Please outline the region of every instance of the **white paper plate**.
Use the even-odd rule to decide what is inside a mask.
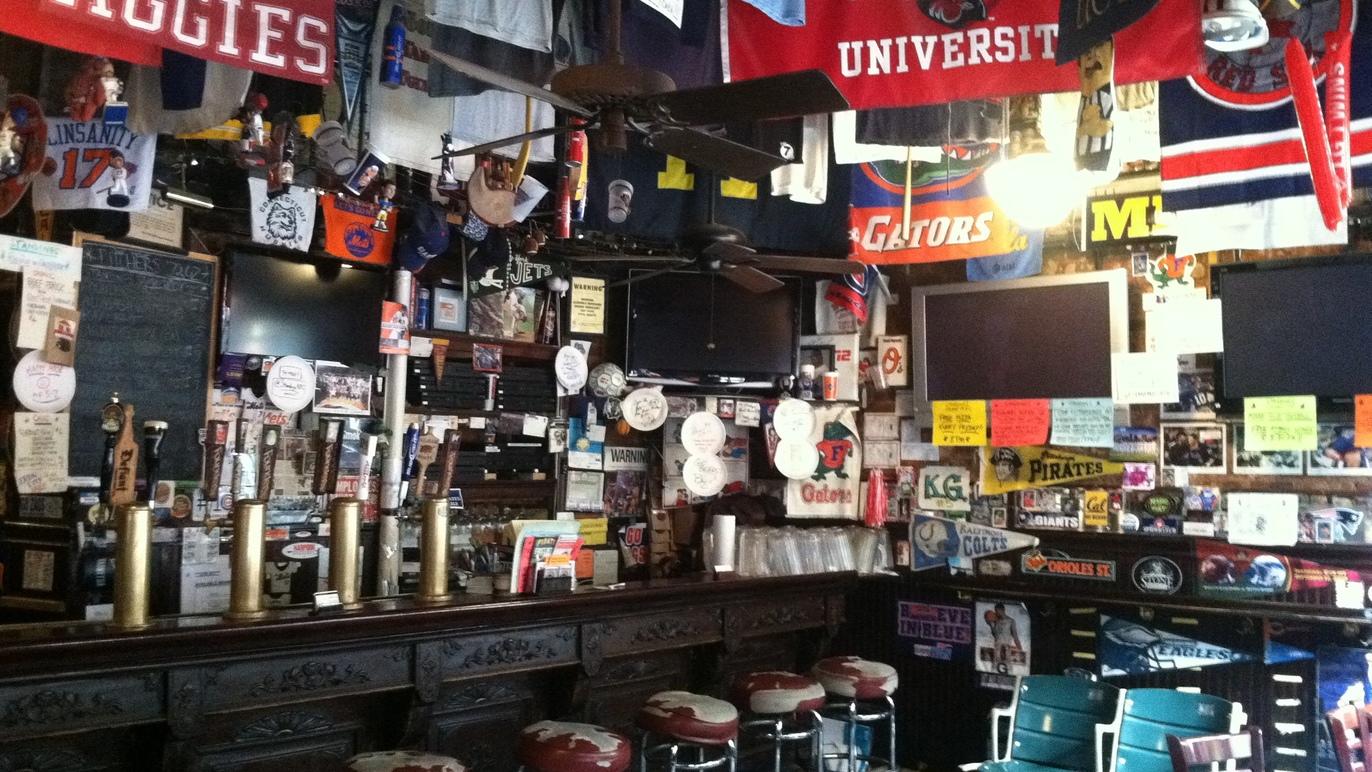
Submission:
[[[620,406],[624,418],[633,429],[640,431],[654,431],[661,427],[667,419],[669,410],[667,400],[659,389],[651,388],[639,388],[627,395],[622,401]]]
[[[690,492],[698,496],[714,496],[721,492],[726,482],[726,473],[723,461],[717,455],[696,455],[689,458],[684,465],[682,472],[685,485]]]
[[[576,347],[568,345],[561,348],[557,353],[554,364],[557,381],[563,388],[573,392],[579,391],[586,385],[588,374],[587,362],[585,356]]]
[[[774,464],[778,471],[788,479],[797,480],[806,479],[815,473],[819,460],[819,450],[807,440],[782,439],[777,444],[774,460]]]
[[[714,456],[723,449],[726,439],[726,430],[724,424],[716,415],[703,411],[699,411],[687,417],[683,423],[681,431],[682,443],[691,456],[699,455]]]
[[[314,398],[316,381],[316,373],[311,364],[300,357],[292,355],[280,358],[275,361],[268,373],[266,387],[268,397],[275,406],[288,413],[296,413],[310,405]]]
[[[76,388],[75,368],[43,361],[40,350],[32,350],[22,357],[14,371],[12,381],[16,398],[25,409],[35,412],[58,412],[67,408],[73,399]]]
[[[589,381],[592,392],[596,397],[605,398],[618,397],[623,394],[627,386],[625,374],[619,366],[613,363],[603,363],[590,370]]]
[[[814,415],[812,406],[804,400],[792,398],[783,400],[779,402],[773,413],[772,423],[777,434],[782,440],[808,440],[814,427]]]

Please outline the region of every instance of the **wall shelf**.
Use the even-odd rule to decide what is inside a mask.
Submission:
[[[411,329],[411,334],[425,337],[449,339],[448,357],[471,357],[473,344],[496,345],[502,347],[503,356],[519,359],[552,362],[560,346],[555,345],[475,336],[465,333],[425,328]]]

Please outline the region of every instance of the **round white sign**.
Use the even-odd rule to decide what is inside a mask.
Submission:
[[[74,368],[44,361],[39,350],[32,350],[23,356],[15,368],[12,381],[16,398],[25,409],[35,412],[56,412],[66,409],[73,399],[76,387],[76,378]]]
[[[792,398],[782,400],[776,407],[773,414],[772,422],[778,437],[784,440],[808,440],[811,432],[814,427],[814,414],[811,405],[804,400]]]
[[[590,370],[589,381],[592,392],[596,397],[604,398],[619,397],[625,391],[627,384],[624,372],[618,365],[611,363],[603,363]]]
[[[783,439],[777,443],[774,459],[774,465],[781,474],[789,479],[798,480],[814,475],[819,461],[819,453],[817,448],[807,440]]]
[[[639,388],[627,395],[621,403],[621,409],[624,417],[631,427],[639,431],[653,431],[659,428],[665,423],[669,410],[667,400],[660,390],[655,388]]]
[[[689,415],[683,423],[681,430],[681,440],[688,453],[693,456],[702,455],[714,456],[723,449],[726,439],[726,430],[722,421],[712,413],[700,411]]]
[[[268,397],[275,406],[288,413],[296,413],[310,405],[315,395],[316,375],[313,366],[301,357],[290,355],[275,360],[267,375],[266,389]]]
[[[579,349],[571,345],[560,348],[554,362],[555,371],[558,382],[563,388],[572,391],[579,391],[586,385],[588,373],[587,360]]]
[[[717,455],[696,455],[687,459],[683,466],[682,472],[685,485],[690,492],[698,496],[714,496],[722,490],[726,481],[726,473],[723,461]]]

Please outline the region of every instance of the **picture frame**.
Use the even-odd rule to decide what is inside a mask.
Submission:
[[[808,364],[815,365],[816,379],[825,372],[834,370],[834,353],[835,347],[831,345],[800,345],[799,367]]]
[[[364,196],[368,189],[384,180],[387,176],[388,168],[387,163],[374,153],[369,151],[363,155],[352,173],[343,184],[344,188],[354,196]]]
[[[1160,428],[1159,478],[1165,477],[1162,472],[1169,469],[1184,471],[1190,474],[1226,474],[1228,458],[1227,452],[1228,436],[1225,424],[1190,422],[1186,423],[1161,423]]]
[[[1160,409],[1160,417],[1165,420],[1169,419],[1191,421],[1215,419],[1216,414],[1214,408],[1216,397],[1215,370],[1213,364],[1204,364],[1213,361],[1212,356],[1201,360],[1195,355],[1184,355],[1179,358],[1180,362],[1177,374],[1179,402],[1161,404]]]
[[[1305,473],[1305,459],[1306,453],[1293,451],[1243,451],[1244,429],[1242,423],[1233,427],[1231,446],[1231,473],[1237,475],[1300,475]],[[1372,475],[1372,469],[1367,469],[1368,473]]]
[[[433,329],[454,332],[466,332],[468,327],[466,296],[465,289],[440,285],[433,288],[431,322]]]
[[[1311,476],[1372,476],[1372,448],[1361,448],[1354,444],[1355,429],[1351,423],[1322,423],[1317,426],[1318,445],[1316,449],[1304,452],[1305,473]]]

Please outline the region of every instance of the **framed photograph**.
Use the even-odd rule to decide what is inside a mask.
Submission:
[[[1195,355],[1180,357],[1181,365],[1177,373],[1179,402],[1161,405],[1161,415],[1162,419],[1206,420],[1215,418],[1214,404],[1215,400],[1215,375],[1213,366],[1197,365]]]
[[[1318,429],[1318,449],[1306,452],[1306,473],[1312,476],[1372,476],[1372,448],[1361,448],[1354,445],[1355,430],[1352,424],[1319,424]]]
[[[1243,451],[1244,429],[1242,423],[1233,427],[1231,471],[1237,475],[1299,475],[1304,472],[1302,452],[1290,451]]]
[[[472,347],[473,355],[473,371],[485,373],[501,373],[503,368],[503,347],[496,345],[478,344],[474,343]]]
[[[344,188],[355,196],[363,196],[369,188],[385,179],[387,167],[385,162],[373,153],[369,151],[362,157],[354,171],[344,183]]]
[[[432,291],[432,301],[433,308],[431,316],[433,328],[439,330],[458,332],[467,332],[467,312],[465,292],[462,288],[435,286]]]
[[[1226,469],[1226,430],[1224,425],[1211,423],[1186,423],[1161,424],[1162,439],[1161,444],[1161,469],[1175,469],[1194,474],[1224,474]]]
[[[324,414],[361,416],[370,416],[372,385],[372,376],[364,371],[333,362],[317,362],[313,412]]]
[[[799,366],[810,364],[814,366],[817,380],[825,372],[835,370],[834,357],[834,345],[802,345],[800,349]]]

